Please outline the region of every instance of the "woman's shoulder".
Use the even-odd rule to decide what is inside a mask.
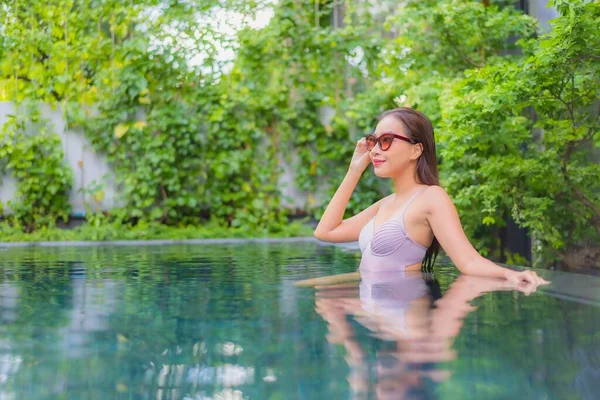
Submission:
[[[450,201],[451,203],[451,199],[445,189],[438,185],[431,185],[424,189],[423,194],[423,202],[425,206],[428,210],[433,209]]]
[[[448,196],[446,191],[441,186],[437,185],[429,185],[424,189],[424,193],[428,193],[427,194],[428,197],[433,196],[441,196],[445,197]]]

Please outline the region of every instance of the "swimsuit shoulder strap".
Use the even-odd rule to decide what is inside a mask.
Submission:
[[[406,211],[411,204],[416,198],[418,195],[428,188],[428,186],[417,191],[409,200],[403,207],[403,209],[401,215],[403,219],[403,217]]]

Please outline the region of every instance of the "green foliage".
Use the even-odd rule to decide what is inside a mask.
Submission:
[[[8,93],[15,93],[13,100],[36,98],[52,103],[60,102],[65,105],[67,122],[71,128],[82,128],[96,150],[106,155],[114,170],[123,193],[124,209],[113,211],[111,218],[122,217],[123,222],[145,220],[169,224],[196,223],[210,216],[224,219],[234,226],[270,227],[275,232],[286,223],[285,212],[281,209],[276,185],[277,167],[272,156],[258,162],[268,126],[252,117],[255,111],[228,99],[226,82],[218,83],[205,67],[215,68],[216,64],[210,58],[216,51],[206,48],[207,40],[196,42],[193,51],[208,55],[208,62],[193,67],[185,50],[196,36],[214,38],[217,33],[203,22],[218,5],[209,2],[190,5],[171,5],[160,11],[157,0],[138,3],[111,1],[86,5],[76,2],[38,2],[26,10],[12,2],[3,12],[11,18],[3,48],[6,55],[2,68],[9,83]],[[22,48],[29,48],[29,59],[23,56]],[[96,225],[98,216],[90,216]]]
[[[444,115],[440,138],[447,143],[442,155],[447,178],[446,183],[462,211],[463,220],[470,232],[480,228],[482,224],[498,224],[505,213],[510,213],[515,220],[535,233],[539,248],[553,257],[581,243],[600,243],[600,165],[592,157],[597,150],[600,128],[599,111],[600,33],[597,28],[600,12],[598,3],[571,2],[568,8],[560,8],[569,15],[557,20],[551,32],[538,40],[524,43],[527,58],[519,62],[501,62],[470,72],[442,96]],[[485,214],[482,222],[481,209]]]
[[[427,0],[425,1],[412,1],[387,18],[385,27],[396,36],[387,42],[380,62],[381,74],[387,78],[385,84],[394,88],[395,96],[402,98],[401,103],[421,109],[437,126],[441,117],[441,112],[438,100],[441,90],[451,84],[454,78],[460,78],[467,69],[480,68],[501,58],[507,59],[514,58],[515,48],[512,37],[529,37],[535,32],[535,20],[513,8],[511,2],[486,2],[457,0],[437,1]]]
[[[141,221],[134,225],[124,223],[120,220],[111,221],[98,215],[88,223],[69,229],[42,226],[34,232],[24,233],[20,226],[7,223],[0,223],[0,235],[5,242],[35,242],[58,241],[104,241],[127,240],[174,240],[224,238],[260,238],[273,237],[278,238],[311,236],[314,229],[302,220],[287,223],[274,233],[272,227],[259,228],[248,225],[241,226],[237,228],[228,227],[215,220],[206,222],[200,225],[192,225],[170,226],[156,222],[149,222]]]
[[[119,182],[123,208],[87,217],[92,228],[116,225],[198,225],[209,219],[235,229],[281,231],[287,223],[280,184],[284,163],[291,167],[296,185],[308,195],[308,207],[300,211],[319,218],[324,206],[316,200],[333,193],[345,171],[357,138],[372,130],[379,112],[403,104],[425,111],[435,125],[442,180],[456,203],[468,234],[482,253],[497,255],[498,245],[496,234],[508,214],[536,235],[536,252],[556,254],[578,243],[595,242],[598,231],[597,147],[598,59],[598,2],[554,1],[561,14],[549,36],[535,38],[535,20],[516,10],[512,1],[419,0],[398,6],[396,2],[337,2],[323,0],[307,3],[288,0],[277,2],[162,2],[155,0],[132,2],[109,1],[86,3],[74,1],[33,1],[27,8],[10,1],[0,11],[4,23],[0,45],[0,79],[4,84],[0,96],[19,102],[29,98],[63,106],[69,127],[81,129],[97,151],[106,156]],[[367,172],[348,206],[348,215],[359,212],[391,189]],[[258,30],[243,22],[234,36],[216,28],[211,19],[220,12],[231,13],[231,18],[248,22],[258,11],[274,9],[268,25]],[[235,51],[231,63],[217,58],[219,48]]]
[[[344,26],[334,26],[329,18],[336,12],[334,2],[320,2],[318,9],[289,0],[277,4],[273,18],[267,27],[259,31],[247,29],[240,33],[240,48],[232,70],[228,77],[232,98],[239,104],[252,109],[252,113],[263,118],[261,125],[267,127],[266,132],[277,146],[291,150],[283,153],[283,161],[291,164],[295,173],[295,185],[311,194],[319,190],[332,193],[337,183],[335,177],[343,176],[354,147],[355,140],[372,128],[376,112],[370,112],[364,129],[356,129],[356,120],[345,113],[353,103],[354,93],[370,84],[360,69],[371,70],[370,60],[375,58],[380,48],[381,38],[372,28],[364,10],[350,6],[345,13]],[[355,213],[374,201],[381,193],[377,190],[374,177],[369,177],[361,187],[362,199],[356,199],[349,205],[348,212]],[[334,113],[332,120],[321,121],[318,114],[325,109]],[[360,62],[349,64],[346,58],[355,56],[359,51],[362,55]],[[309,205],[313,207],[314,197],[309,196]],[[363,38],[367,36],[372,38],[367,44]]]
[[[58,218],[68,219],[70,211],[70,205],[68,199],[68,195],[72,182],[72,171],[65,165],[62,144],[58,135],[50,131],[47,122],[40,117],[39,111],[33,104],[24,104],[22,108],[17,110],[15,114],[9,115],[8,121],[4,124],[0,133],[0,176],[8,173],[15,178],[18,184],[14,199],[9,201],[8,205],[12,210],[11,218],[14,224],[20,227],[26,232],[31,232],[41,226],[52,226]]]

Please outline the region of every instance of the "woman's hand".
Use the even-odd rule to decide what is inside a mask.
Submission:
[[[349,171],[361,175],[367,167],[371,161],[369,155],[366,144],[366,138],[361,138],[357,143],[352,159],[350,163]]]
[[[541,282],[531,282],[523,279],[519,280],[515,279],[510,280],[506,279],[492,278],[462,274],[450,286],[452,290],[468,296],[472,296],[473,299],[485,293],[499,291],[518,291],[528,295],[534,293],[540,284],[541,285],[550,283],[538,277]],[[510,272],[521,273],[520,271],[512,271]],[[522,271],[525,272],[534,272],[532,271]]]
[[[508,281],[517,285],[523,283],[523,282],[533,284],[536,286],[538,285],[549,284],[550,282],[545,280],[537,275],[536,271],[530,270],[516,271],[512,270],[508,270],[505,272],[505,276]]]

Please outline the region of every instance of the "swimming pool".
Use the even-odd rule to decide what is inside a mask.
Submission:
[[[321,245],[312,241],[248,242],[201,242],[186,245],[1,248],[2,274],[0,297],[0,399],[368,399],[372,398],[477,399],[596,399],[600,390],[600,278],[561,273],[544,273],[554,283],[528,296],[520,292],[499,290],[490,282],[461,280],[452,267],[439,267],[435,281],[424,281],[419,276],[397,282],[365,282],[342,287],[313,289],[296,287],[293,283],[299,279],[355,271],[360,258],[352,248]]]

